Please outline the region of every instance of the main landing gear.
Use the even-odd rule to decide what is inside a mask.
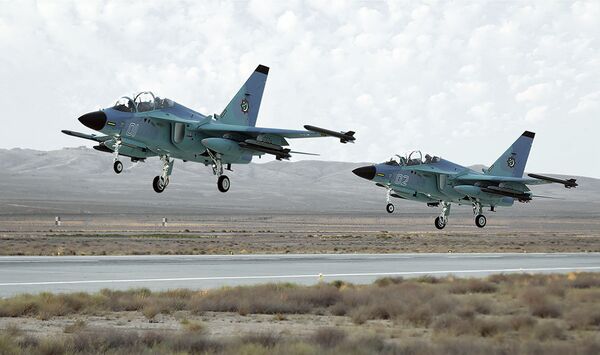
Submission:
[[[160,157],[163,164],[162,170],[160,175],[155,177],[153,180],[153,188],[156,193],[161,193],[165,190],[169,183],[171,174],[173,169],[174,160],[171,160],[168,156],[164,155]]]
[[[441,203],[442,207],[440,215],[435,219],[434,223],[436,228],[440,230],[444,228],[445,228],[446,225],[448,221],[448,216],[449,218],[451,203],[442,201]]]
[[[212,161],[213,174],[218,177],[217,182],[217,186],[219,191],[224,193],[228,191],[230,187],[230,180],[227,176],[223,174],[224,170],[222,162],[219,153],[214,153],[207,149],[208,154]],[[230,163],[228,166],[228,170],[230,170]]]
[[[474,201],[473,206],[473,212],[475,216],[475,223],[477,227],[481,228],[485,227],[487,221],[486,217],[482,214],[482,207],[480,203]]]

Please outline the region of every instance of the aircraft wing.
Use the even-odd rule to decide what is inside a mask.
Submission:
[[[575,187],[578,186],[575,179],[571,179],[565,180],[543,176],[535,174],[528,174],[529,178],[486,175],[472,174],[464,174],[466,175],[457,176],[455,179],[460,181],[471,182],[471,183],[484,181],[487,182],[503,182],[520,183],[526,185],[536,185],[552,183],[558,183],[562,184],[567,188]]]
[[[213,123],[198,127],[199,131],[212,132],[216,134],[223,133],[228,133],[232,132],[255,137],[261,134],[268,134],[277,135],[286,138],[311,138],[328,136],[340,138],[341,143],[352,142],[356,139],[353,136],[355,132],[337,132],[311,126],[305,126],[311,128],[308,130],[295,130],[246,126],[233,125],[216,123]]]
[[[61,132],[68,135],[80,138],[91,140],[98,142],[103,142],[108,140],[112,138],[108,136],[98,136],[94,134],[86,134],[78,132],[67,130],[62,130]]]

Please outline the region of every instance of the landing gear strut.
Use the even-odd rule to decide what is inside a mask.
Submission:
[[[440,230],[444,228],[445,228],[446,225],[448,221],[448,216],[449,218],[451,204],[449,202],[445,202],[441,201],[442,207],[440,215],[435,219],[434,223],[436,228]]]
[[[173,168],[174,160],[170,160],[168,156],[164,155],[166,156],[161,156],[161,160],[163,164],[161,175],[157,176],[153,179],[153,187],[154,191],[158,193],[162,193],[168,185],[170,181],[170,177]]]
[[[212,163],[213,174],[218,177],[217,182],[217,186],[219,191],[224,193],[228,191],[230,187],[230,179],[226,175],[222,175],[224,170],[222,161],[220,156],[218,153],[214,153],[207,149],[207,152],[211,159]]]
[[[473,202],[473,212],[475,216],[475,223],[477,227],[481,228],[485,227],[487,221],[485,216],[482,213],[482,208],[481,204],[477,202]]]
[[[113,169],[116,174],[120,174],[123,170],[123,165],[121,161],[119,159],[119,149],[121,145],[121,141],[122,140],[118,139],[115,142],[114,147],[113,145],[114,150]]]

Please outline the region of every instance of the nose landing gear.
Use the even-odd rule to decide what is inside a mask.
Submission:
[[[117,139],[114,144],[113,148],[114,150],[113,169],[116,174],[120,174],[123,170],[123,165],[121,161],[119,159],[119,149],[121,145],[121,140]]]
[[[435,227],[440,230],[445,228],[446,225],[448,221],[448,216],[449,218],[451,204],[449,202],[445,202],[441,201],[442,207],[440,215],[434,220]]]
[[[391,214],[394,212],[395,208],[395,207],[391,202],[391,198],[392,189],[388,187],[387,189],[386,200],[386,211]]]

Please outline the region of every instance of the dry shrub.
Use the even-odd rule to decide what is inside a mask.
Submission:
[[[157,305],[153,304],[147,304],[143,306],[142,313],[149,321],[151,321],[160,313],[160,309]]]
[[[261,346],[265,348],[271,348],[275,346],[280,340],[280,336],[274,333],[270,332],[257,332],[255,333],[250,333],[245,335],[241,337],[240,341],[245,344],[256,344]]]
[[[551,340],[565,340],[566,336],[565,329],[556,322],[552,321],[547,321],[539,323],[534,329],[533,332],[533,336],[537,339],[542,341]]]
[[[180,334],[168,340],[168,347],[175,352],[184,353],[201,354],[221,351],[223,347],[223,344],[215,340],[209,339],[203,335]]]
[[[449,292],[455,294],[485,293],[493,293],[497,291],[497,286],[493,283],[488,281],[477,279],[457,279],[449,284]]]
[[[436,318],[433,322],[431,328],[437,333],[446,333],[454,335],[462,335],[472,333],[472,327],[473,321],[464,319],[452,314],[446,314]]]
[[[267,284],[256,286],[243,286],[209,291],[204,295],[192,299],[190,307],[194,313],[201,313],[205,311],[214,311],[237,312],[241,314],[256,313],[270,314],[285,313],[296,313],[300,314],[307,313],[316,308],[326,308],[336,303],[341,297],[340,292],[335,286],[323,284],[309,287],[300,287],[289,284]]]
[[[39,305],[35,300],[35,296],[27,294],[16,296],[8,299],[4,299],[0,300],[0,317],[15,317],[28,316],[37,314]]]
[[[110,310],[115,312],[124,311],[138,311],[142,309],[144,305],[144,301],[151,296],[152,292],[148,289],[144,288],[134,289],[126,291],[122,291],[103,289],[99,292],[103,297],[103,305]]]
[[[553,302],[544,299],[540,299],[538,303],[530,305],[530,310],[532,315],[542,318],[557,318],[561,316],[562,312],[562,307],[559,303]]]
[[[376,319],[391,319],[390,310],[385,304],[370,304],[355,308],[354,310],[350,312],[350,316],[352,320],[355,324],[364,324],[367,320]]]
[[[489,296],[477,295],[470,295],[468,296],[464,296],[462,299],[463,304],[472,308],[473,312],[480,314],[488,315],[488,314],[492,313],[494,302]]]
[[[500,333],[504,333],[512,328],[510,324],[506,319],[494,317],[495,318],[483,318],[477,319],[474,323],[476,330],[476,334],[482,337],[490,337]]]
[[[585,288],[596,288],[600,287],[600,278],[597,274],[591,273],[580,273],[575,275],[574,279],[570,281],[570,286],[574,288],[584,289]]]
[[[374,284],[379,287],[386,287],[390,285],[396,285],[401,283],[405,280],[401,277],[383,277],[385,278],[380,278],[375,281]]]
[[[52,338],[48,337],[41,340],[38,345],[36,351],[37,354],[46,355],[60,355],[65,354],[68,348],[68,344],[66,343],[65,339],[61,338]]]
[[[23,332],[19,327],[17,324],[10,322],[12,323],[7,324],[7,325],[5,329],[6,334],[12,337],[15,337],[21,335]]]
[[[327,327],[318,329],[313,335],[312,340],[321,347],[330,348],[337,346],[345,340],[347,336],[346,332],[340,329],[332,327]]]
[[[433,316],[431,309],[426,305],[422,305],[415,307],[411,308],[407,311],[406,318],[409,322],[416,326],[426,327],[432,322]]]
[[[534,288],[527,288],[522,294],[521,298],[524,303],[528,306],[532,315],[542,318],[555,318],[559,317],[562,313],[562,309],[560,304],[556,302],[550,301],[548,297],[545,292],[545,289],[540,287],[536,287]]]
[[[142,333],[142,335],[140,339],[141,343],[147,347],[151,348],[156,346],[159,344],[164,342],[166,337],[162,334],[158,332],[152,331],[148,331],[150,332],[146,332]]]
[[[509,322],[513,330],[518,331],[524,329],[529,329],[536,325],[537,321],[536,319],[528,315],[519,315],[511,317]]]
[[[188,321],[184,324],[185,329],[189,332],[196,333],[198,333],[206,331],[206,327],[205,326],[202,322],[198,321]]]
[[[75,321],[75,322],[64,327],[64,333],[73,333],[78,332],[82,330],[86,327],[86,324],[84,320],[79,319]]]
[[[444,281],[445,280],[441,278],[437,278],[433,276],[427,275],[423,275],[425,276],[420,276],[412,280],[417,283],[436,284],[440,283]]]
[[[458,307],[459,303],[458,299],[456,297],[445,295],[436,295],[430,300],[428,305],[431,310],[433,314],[438,315],[448,313],[452,311]]]
[[[585,329],[597,327],[600,327],[600,309],[597,304],[589,306],[582,304],[580,304],[575,307],[578,307],[566,314],[565,318],[569,325],[573,329]]]
[[[14,338],[8,335],[0,335],[0,354],[4,354],[8,355],[15,354],[19,354],[21,353],[19,345],[14,339]]]

